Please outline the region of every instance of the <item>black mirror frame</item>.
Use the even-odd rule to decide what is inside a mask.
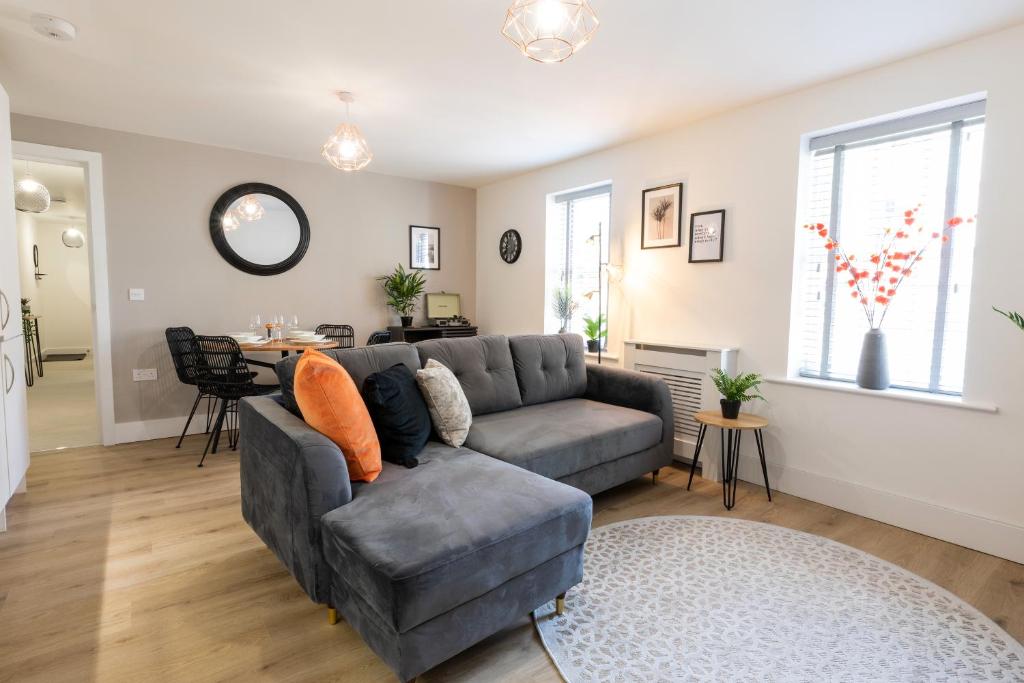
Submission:
[[[307,251],[310,239],[310,228],[308,218],[299,203],[288,193],[275,186],[262,183],[245,183],[231,188],[222,194],[215,203],[210,215],[210,234],[216,249],[227,262],[239,270],[253,275],[266,276],[281,274],[296,266],[302,259]],[[222,221],[225,213],[237,199],[249,194],[263,194],[272,196],[282,201],[292,210],[298,221],[300,229],[300,239],[295,251],[284,260],[274,264],[255,264],[243,258],[231,248],[224,233]]]

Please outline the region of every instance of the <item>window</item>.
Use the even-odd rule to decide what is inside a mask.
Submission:
[[[607,268],[610,239],[610,211],[611,185],[603,185],[549,196],[547,221],[545,331],[550,332],[558,331],[563,325],[554,310],[554,299],[559,290],[567,290],[576,307],[567,327],[568,332],[584,335],[584,316],[596,320],[599,312],[604,316],[606,331],[608,315],[608,291]],[[602,348],[608,348],[606,339]]]
[[[982,101],[810,139],[811,161],[804,180],[806,214],[799,222],[829,226],[833,237],[866,268],[869,255],[879,252],[887,230],[898,231],[904,227],[904,212],[920,205],[909,238],[894,247],[915,250],[954,216],[973,217],[977,210],[984,128],[984,105]],[[948,241],[932,240],[922,259],[914,264],[913,276],[901,284],[883,319],[893,387],[949,394],[962,394],[975,231],[973,220],[947,232]],[[800,376],[851,382],[855,379],[862,338],[869,325],[858,298],[852,297],[848,271],[837,272],[835,258],[815,231],[799,230],[797,249],[798,325],[794,332]],[[884,282],[865,285],[875,296],[893,274],[886,271]]]

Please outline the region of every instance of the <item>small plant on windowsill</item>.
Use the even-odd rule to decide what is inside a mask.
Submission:
[[[903,218],[904,227],[897,230],[886,228],[881,237],[878,251],[870,255],[863,267],[857,257],[847,252],[826,226],[822,222],[803,226],[824,239],[824,247],[834,256],[836,276],[846,277],[851,297],[863,308],[869,328],[864,336],[856,380],[859,387],[877,390],[887,389],[890,384],[885,337],[881,327],[892,302],[903,284],[912,274],[932,243],[949,241],[949,232],[966,221],[960,217],[952,217],[941,230],[926,231],[923,226],[917,225],[919,206],[905,211]],[[911,243],[912,249],[900,249],[900,243]],[[975,218],[967,218],[966,223],[973,223]]]
[[[742,403],[748,402],[755,399],[765,400],[759,391],[759,387],[763,380],[762,376],[756,373],[737,374],[734,378],[719,368],[714,368],[710,374],[716,388],[723,397],[720,401],[723,418],[736,419],[739,414]]]
[[[602,341],[607,338],[607,331],[605,328],[605,320],[603,314],[599,314],[596,319],[584,316],[584,332],[587,339],[587,348],[588,352],[594,353],[598,352]]]
[[[552,296],[552,311],[559,320],[561,326],[559,332],[561,334],[567,332],[573,316],[578,308],[578,303],[573,299],[571,287],[566,286],[553,289]]]

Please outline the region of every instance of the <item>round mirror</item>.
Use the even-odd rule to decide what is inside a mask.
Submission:
[[[217,250],[230,264],[247,273],[259,275],[272,275],[285,272],[300,262],[308,247],[310,230],[307,217],[295,199],[279,188],[261,183],[250,183],[231,188],[216,201],[210,216],[210,232]]]

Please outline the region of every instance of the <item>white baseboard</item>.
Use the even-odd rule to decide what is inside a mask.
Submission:
[[[179,436],[184,426],[187,416],[142,421],[115,423],[114,428],[115,443],[126,443],[160,439]],[[206,419],[205,404],[201,404],[189,427],[188,434],[195,434],[204,433],[206,426]]]
[[[769,462],[769,482],[773,491],[779,491],[969,548],[1024,564],[1024,527],[870,487],[794,468],[775,465]],[[740,479],[759,485],[764,485],[759,460],[754,456],[742,455],[739,467]]]

